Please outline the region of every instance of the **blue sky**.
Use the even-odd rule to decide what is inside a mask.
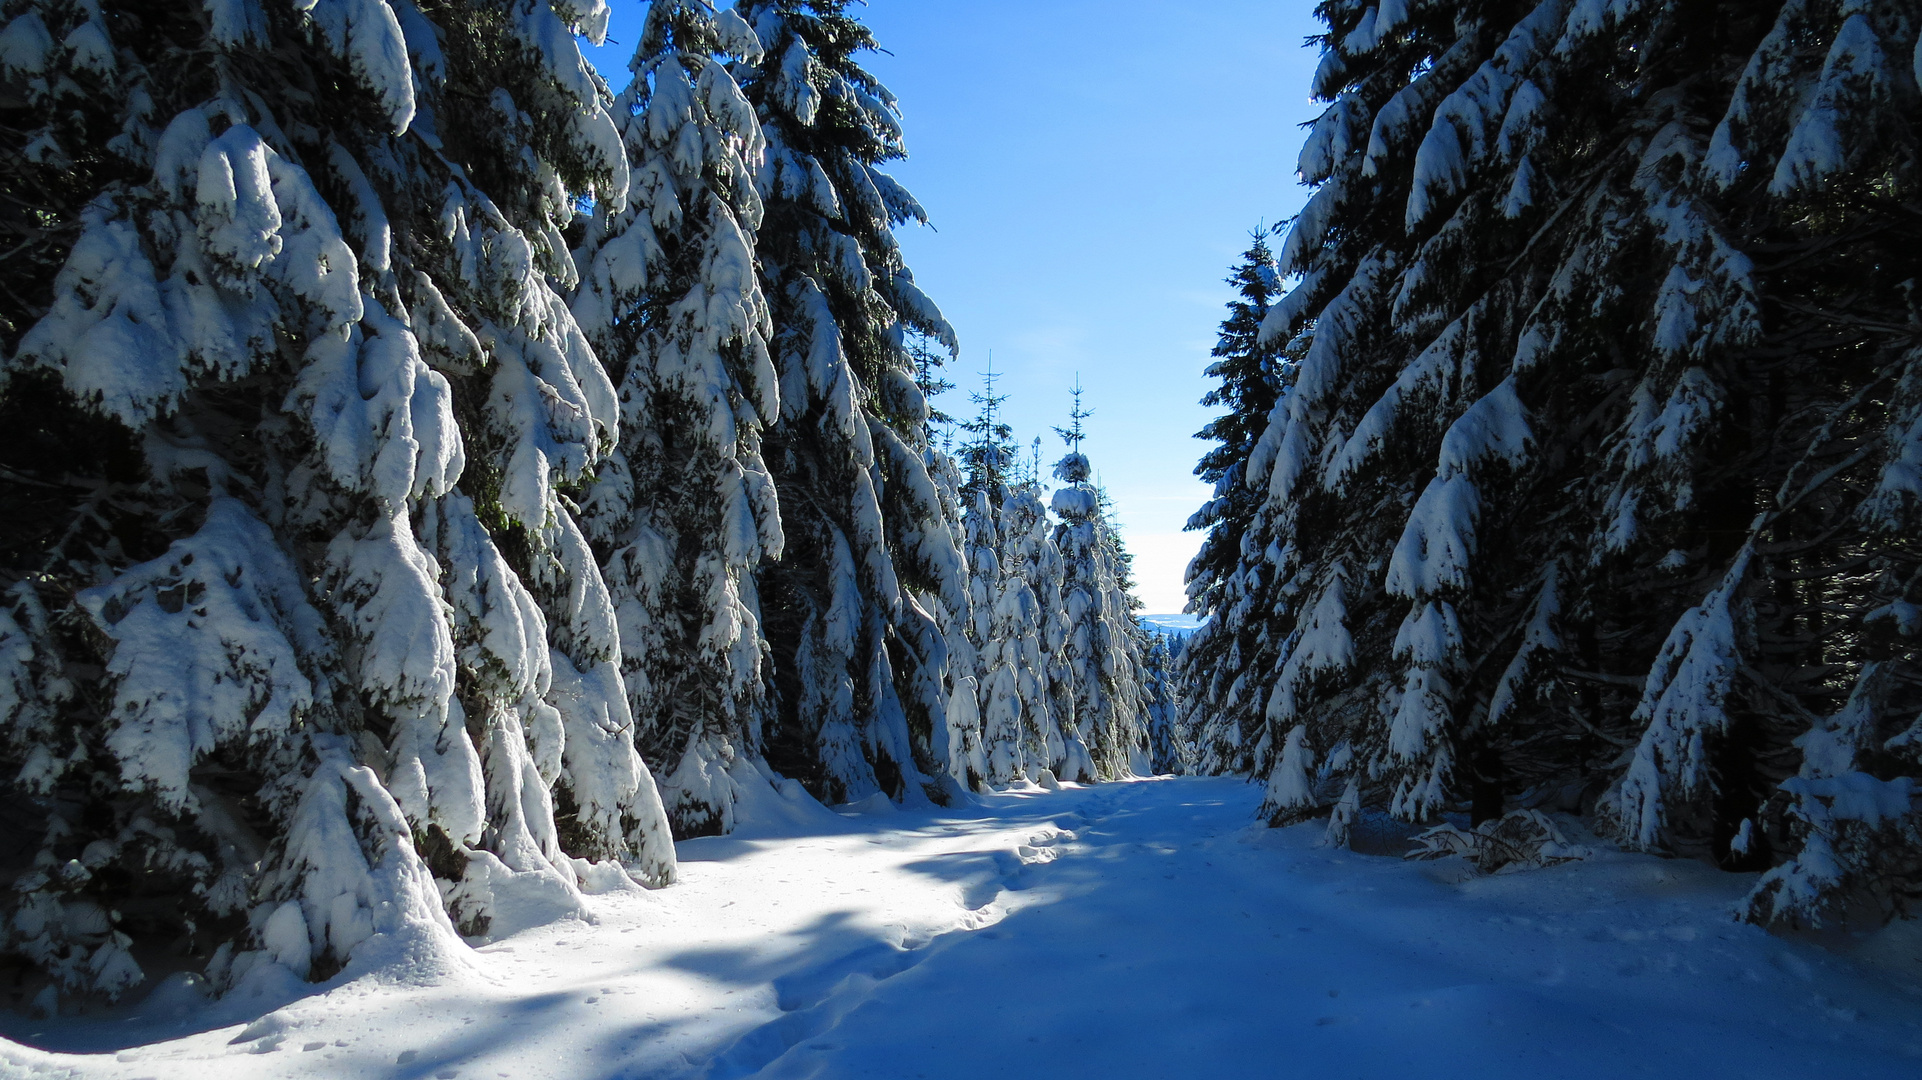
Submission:
[[[873,0],[855,9],[885,50],[864,62],[901,100],[910,157],[890,169],[927,207],[935,227],[904,229],[902,247],[919,283],[941,306],[959,333],[964,353],[947,375],[960,386],[940,404],[951,414],[968,415],[991,349],[1010,421],[1023,443],[1044,435],[1044,461],[1063,452],[1051,426],[1065,423],[1077,374],[1094,413],[1085,449],[1114,501],[1148,612],[1179,611],[1182,571],[1200,541],[1181,526],[1209,492],[1191,473],[1204,444],[1191,437],[1210,416],[1197,402],[1209,385],[1203,374],[1230,291],[1222,280],[1256,226],[1295,214],[1305,195],[1292,174],[1303,122],[1317,113],[1306,92],[1317,57],[1301,41],[1318,28],[1308,0]],[[592,58],[620,86],[644,5],[614,0],[613,45]]]

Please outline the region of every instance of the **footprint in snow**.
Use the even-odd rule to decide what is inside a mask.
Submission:
[[[1051,862],[1058,857],[1058,852],[1050,847],[1034,847],[1027,845],[1018,845],[1015,850],[1017,857],[1023,865],[1036,865]]]

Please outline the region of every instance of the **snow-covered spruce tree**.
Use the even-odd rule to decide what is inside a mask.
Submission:
[[[1266,230],[1259,230],[1227,281],[1236,290],[1206,374],[1220,382],[1203,397],[1202,405],[1229,409],[1196,434],[1219,444],[1204,454],[1195,474],[1214,485],[1213,497],[1188,520],[1187,529],[1208,531],[1187,572],[1188,608],[1203,619],[1202,626],[1186,645],[1179,666],[1188,726],[1197,742],[1197,769],[1207,773],[1253,774],[1265,721],[1261,712],[1262,693],[1281,643],[1271,632],[1273,574],[1268,570],[1267,545],[1273,538],[1255,524],[1264,504],[1260,492],[1245,482],[1245,469],[1284,388],[1291,353],[1299,360],[1299,349],[1285,351],[1259,341],[1260,328],[1280,284]]]
[[[1078,448],[1085,435],[1082,422],[1090,414],[1082,410],[1077,385],[1070,427],[1060,431],[1070,451],[1054,467],[1054,477],[1065,484],[1052,493],[1052,510],[1062,520],[1055,530],[1055,543],[1063,558],[1065,607],[1069,625],[1065,650],[1072,673],[1075,700],[1073,735],[1088,752],[1087,772],[1077,772],[1069,761],[1063,778],[1080,781],[1106,780],[1151,772],[1147,736],[1143,727],[1140,652],[1143,635],[1134,618],[1134,600],[1127,590],[1125,558],[1104,512],[1102,495],[1092,482],[1092,466]]]
[[[1019,676],[1024,705],[1023,736],[1026,756],[1034,770],[1047,769],[1056,775],[1090,774],[1091,756],[1074,731],[1073,671],[1066,650],[1069,628],[1066,606],[1066,566],[1052,536],[1053,529],[1038,481],[1025,478],[1011,489],[1002,505],[1003,547],[1002,559],[1006,574],[1020,582],[1027,616],[1019,630],[1024,667]],[[1032,456],[1026,472],[1033,472]]]
[[[1022,776],[1020,679],[1008,647],[1012,611],[1004,599],[1011,585],[1000,563],[1000,531],[995,502],[987,489],[978,487],[972,493],[964,518],[969,603],[965,650],[950,653],[950,669],[965,659],[971,666],[964,676],[975,689],[980,746],[985,764],[978,778],[989,783],[1007,783]]]
[[[1157,774],[1189,773],[1194,763],[1193,744],[1182,722],[1182,713],[1173,650],[1170,649],[1168,635],[1152,632],[1142,659],[1142,693],[1145,704],[1143,725],[1147,733],[1151,771]]]
[[[748,0],[737,7],[759,38],[765,57],[734,67],[738,82],[758,111],[768,150],[758,183],[766,213],[757,239],[765,292],[771,306],[782,412],[767,434],[764,453],[781,495],[786,546],[783,559],[759,574],[764,626],[773,653],[776,716],[763,738],[768,762],[831,802],[873,794],[918,798],[948,766],[944,638],[916,595],[938,593],[954,611],[966,605],[964,569],[924,457],[928,410],[905,339],[913,328],[954,349],[954,332],[908,274],[891,229],[926,216],[909,194],[877,166],[903,154],[898,111],[892,97],[854,58],[873,41],[841,0]]]
[[[1268,312],[1262,339],[1283,342],[1312,324],[1313,340],[1246,471],[1280,532],[1269,560],[1286,602],[1268,622],[1287,647],[1268,684],[1266,737],[1278,748],[1266,808],[1277,822],[1370,802],[1413,820],[1462,804],[1482,818],[1515,803],[1585,808],[1629,843],[1758,867],[1799,855],[1766,878],[1752,914],[1791,922],[1908,906],[1921,871],[1910,792],[1922,766],[1909,726],[1920,704],[1910,621],[1917,562],[1907,535],[1915,305],[1904,283],[1917,275],[1915,16],[1907,4],[1845,0],[1686,4],[1641,0],[1342,2],[1320,6],[1330,29],[1314,92],[1330,103],[1300,156],[1303,179],[1317,186],[1280,255],[1297,286]]]
[[[1033,522],[1011,520],[1010,512],[1018,497],[1010,481],[1020,458],[1009,427],[998,416],[1006,395],[995,392],[997,375],[989,364],[982,391],[970,395],[978,410],[975,417],[959,426],[969,437],[960,450],[968,472],[961,490],[969,502],[964,522],[971,616],[966,656],[973,658],[980,713],[981,743],[987,766],[982,778],[991,784],[1009,784],[1049,765],[1035,738],[1037,709],[1048,715],[1040,643],[1040,608],[1025,576],[1022,554]]]
[[[1097,485],[1096,489],[1100,528],[1107,564],[1112,567],[1113,585],[1110,592],[1110,609],[1117,613],[1118,630],[1127,641],[1118,658],[1124,665],[1120,670],[1125,677],[1117,681],[1122,692],[1132,692],[1136,712],[1135,730],[1128,735],[1130,768],[1136,775],[1152,772],[1153,750],[1148,726],[1156,699],[1148,660],[1156,635],[1147,629],[1140,616],[1145,607],[1139,598],[1133,567],[1134,560],[1114,522],[1116,507],[1106,490]]]
[[[1005,526],[1006,499],[995,505],[985,490],[978,490],[967,518],[970,537],[971,594],[974,598],[975,645],[981,690],[982,741],[989,765],[988,781],[999,785],[1024,779],[1047,762],[1036,753],[1034,712],[1042,693],[1037,674],[1040,658],[1037,624],[1040,613],[1031,590],[1011,558],[1013,544],[1020,541]]]
[[[1742,230],[1761,287],[1763,333],[1743,378],[1732,380],[1727,412],[1754,417],[1736,448],[1766,449],[1767,470],[1729,508],[1729,517],[1755,512],[1713,593],[1670,631],[1637,709],[1650,720],[1618,803],[1629,822],[1648,820],[1651,795],[1668,830],[1705,802],[1714,815],[1712,840],[1751,864],[1779,861],[1752,896],[1750,915],[1756,921],[1802,924],[1915,914],[1922,894],[1922,816],[1913,799],[1922,770],[1922,679],[1915,614],[1922,569],[1914,542],[1922,487],[1913,468],[1922,457],[1922,302],[1918,302],[1922,120],[1922,12],[1900,3],[1784,4],[1748,56],[1703,158],[1703,186]],[[1735,595],[1733,656],[1688,624],[1695,612],[1714,619],[1716,594]],[[1771,792],[1787,741],[1801,752],[1796,773]],[[1706,762],[1690,753],[1698,737],[1711,748]],[[1773,751],[1773,757],[1745,769],[1743,757]]]
[[[1080,738],[1076,712],[1075,668],[1067,648],[1072,627],[1068,613],[1067,566],[1045,514],[1037,514],[1038,530],[1028,548],[1033,554],[1026,564],[1025,574],[1041,608],[1041,645],[1046,668],[1049,711],[1061,741],[1061,752],[1049,765],[1057,776],[1093,775],[1092,755]]]
[[[499,913],[576,910],[581,889],[625,882],[618,858],[643,882],[666,883],[675,872],[663,809],[631,738],[610,603],[565,497],[613,441],[617,420],[613,389],[554,289],[574,276],[559,234],[579,194],[618,204],[628,177],[603,86],[578,54],[573,32],[601,33],[604,7],[530,0],[482,6],[378,0],[308,3],[9,0],[0,45],[8,124],[4,173],[25,255],[7,262],[5,396],[9,527],[0,633],[0,739],[6,813],[20,842],[9,854],[4,947],[51,977],[39,1005],[66,991],[120,995],[152,965],[204,966],[218,984],[278,973],[320,978],[353,961],[443,963]]]
[[[622,670],[642,749],[660,772],[662,796],[677,836],[731,831],[740,772],[759,754],[766,695],[766,654],[753,571],[782,552],[783,539],[777,494],[761,456],[762,431],[780,410],[778,379],[768,345],[773,327],[758,277],[753,238],[763,210],[754,180],[764,161],[759,122],[719,55],[759,61],[760,43],[740,16],[700,0],[658,0],[650,4],[631,68],[633,80],[614,105],[634,177],[627,203],[597,203],[576,256],[581,276],[572,311],[616,381],[621,401],[621,439],[583,501],[583,525],[602,557],[624,651]]]
[[[973,791],[989,772],[981,740],[978,655],[972,640],[972,577],[961,591],[917,591],[918,602],[934,619],[948,651],[945,750],[934,753],[938,764],[944,757],[946,774],[961,788]],[[933,407],[934,399],[956,385],[941,372],[954,353],[926,334],[910,327],[906,335],[907,350],[914,367],[915,382],[929,406],[923,426],[924,460],[937,494],[953,546],[963,554],[963,574],[970,574],[966,561],[969,544],[962,464],[950,452],[956,419]]]
[[[979,654],[974,643],[976,630],[973,623],[975,578],[972,568],[974,541],[969,532],[979,521],[963,511],[965,481],[957,459],[930,445],[926,452],[930,474],[940,498],[952,541],[966,561],[967,584],[957,604],[944,595],[924,591],[918,595],[924,608],[936,619],[948,654],[945,771],[960,786],[971,791],[986,779],[989,769],[982,739]]]

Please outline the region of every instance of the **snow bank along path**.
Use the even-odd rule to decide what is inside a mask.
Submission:
[[[789,785],[786,798],[764,787],[739,835],[681,843],[683,882],[667,890],[596,897],[598,924],[567,920],[479,948],[469,970],[430,976],[397,970],[313,989],[285,1004],[261,997],[203,1005],[176,986],[110,1020],[6,1020],[0,1075],[207,1079],[305,1077],[601,1080],[692,1077],[981,1077],[1021,1071],[1075,1077],[1922,1077],[1922,936],[1903,926],[1843,954],[1734,923],[1727,910],[1751,882],[1697,864],[1607,853],[1583,863],[1477,879],[1455,863],[1420,864],[1317,847],[1318,825],[1275,831],[1250,824],[1260,789],[1227,779],[1178,779],[997,794],[963,810],[827,812]]]

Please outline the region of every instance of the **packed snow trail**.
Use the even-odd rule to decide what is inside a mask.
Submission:
[[[1623,1077],[1913,1077],[1922,1071],[1922,934],[1911,924],[1854,944],[1849,956],[1767,934],[1728,916],[1752,880],[1692,863],[1604,852],[1580,864],[1480,878],[1458,862],[1421,864],[1317,847],[1320,824],[1275,832],[1250,824],[1261,791],[1230,779],[1183,779],[997,794],[961,811],[893,811],[879,801],[834,815],[789,786],[785,797],[761,785],[739,835],[681,843],[683,882],[667,890],[598,896],[599,924],[547,924],[477,950],[471,971],[417,972],[395,967],[326,985],[282,1005],[272,984],[207,1007],[177,985],[109,1020],[4,1021],[7,1037],[67,1053],[0,1044],[0,1075],[220,1080],[262,1077],[595,1080],[761,1077],[969,1078],[1032,1070],[1073,1077]],[[1402,850],[1394,826],[1366,819],[1355,834],[1362,848]]]

